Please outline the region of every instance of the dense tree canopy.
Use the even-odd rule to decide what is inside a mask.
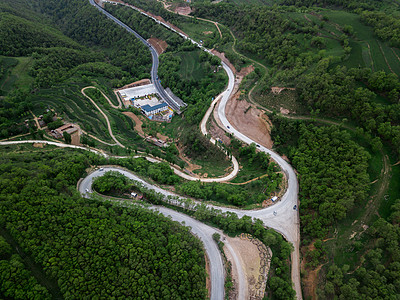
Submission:
[[[22,250],[32,257],[43,269],[49,278],[54,279],[62,294],[66,298],[120,297],[142,299],[205,299],[205,282],[204,256],[200,242],[190,234],[188,229],[175,222],[140,207],[126,209],[83,199],[75,191],[77,181],[90,163],[95,163],[97,158],[88,154],[63,150],[55,150],[50,152],[14,154],[3,152],[1,156],[0,205],[0,227],[11,235]],[[8,262],[0,262],[1,276],[10,276]],[[10,278],[21,275],[14,268]],[[9,252],[3,244],[0,248],[3,254]],[[15,285],[7,289],[18,292],[19,287]],[[23,268],[16,257],[15,268]],[[16,279],[6,279],[10,282]]]
[[[400,200],[397,200],[392,207],[391,223],[381,218],[374,222],[372,227],[368,229],[366,234],[373,242],[364,254],[365,258],[354,272],[348,272],[350,266],[346,265],[340,266],[334,264],[329,267],[324,284],[325,289],[319,291],[320,297],[327,298],[339,297],[339,299],[396,299],[400,292],[400,229],[399,224]]]
[[[300,189],[300,206],[302,231],[308,236],[321,238],[328,233],[329,227],[346,216],[349,210],[353,208],[356,203],[364,203],[368,194],[369,186],[368,166],[369,154],[360,146],[350,139],[350,135],[334,126],[328,127],[317,127],[313,125],[306,126],[298,123],[292,125],[286,119],[277,119],[272,135],[279,138],[280,144],[293,139],[295,143],[291,145],[289,157],[299,173]]]

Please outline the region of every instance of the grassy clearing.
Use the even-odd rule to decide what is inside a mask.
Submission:
[[[392,165],[392,175],[390,179],[389,189],[388,190],[386,194],[386,198],[382,201],[378,211],[380,216],[387,219],[390,215],[392,213],[391,208],[391,207],[394,203],[396,199],[400,199],[400,164],[396,165],[393,164],[398,163],[392,159],[391,158],[390,162]]]
[[[31,84],[32,84],[34,79],[28,73],[31,67],[33,62],[33,58],[31,57],[19,57],[17,58],[18,62],[17,66],[12,70],[11,75],[11,76],[15,76],[16,78],[15,84],[17,88],[29,88]]]
[[[304,115],[308,114],[306,108],[297,101],[296,91],[288,90],[284,90],[279,94],[275,94],[271,92],[264,93],[260,94],[260,91],[257,90],[253,92],[254,96],[257,100],[258,103],[267,108],[273,110],[280,112],[280,108],[289,109],[290,113],[294,113]]]
[[[196,170],[194,170],[193,173],[201,175],[207,174],[207,177],[218,177],[222,176],[226,174],[228,170],[228,168],[232,166],[232,164],[230,160],[226,159],[227,160],[210,161],[212,160],[195,160],[194,163],[201,166],[203,168]]]
[[[34,80],[28,73],[34,60],[30,57],[10,57],[0,56],[0,62],[5,70],[4,76],[0,80],[0,90],[1,90],[7,93],[12,89],[15,88],[29,89]]]
[[[137,146],[143,146],[140,148],[144,148],[144,143],[142,138],[135,132],[134,128],[134,124],[132,120],[128,117],[119,112],[111,109],[108,113],[109,118],[112,125],[112,129],[114,134],[117,138],[123,145],[132,147]]]
[[[219,39],[220,37],[219,33],[216,27],[213,23],[200,20],[192,18],[181,18],[180,22],[178,27],[184,32],[190,36],[190,37],[198,42],[202,41],[205,42],[211,39],[215,36]]]
[[[267,173],[265,170],[261,170],[260,167],[257,167],[253,165],[249,164],[247,159],[239,159],[239,161],[241,168],[237,176],[230,182],[235,183],[242,183],[264,175]]]
[[[103,92],[111,101],[114,105],[118,106],[119,104],[119,103],[115,94],[114,93],[112,88],[110,87],[109,86],[109,79],[103,78],[98,78],[97,80],[96,78],[97,87],[98,85]]]
[[[205,73],[202,67],[200,62],[199,55],[201,52],[201,50],[197,50],[195,51],[187,52],[178,54],[181,58],[180,72],[179,72],[182,77],[190,80],[195,80],[197,81],[202,79],[205,75]]]

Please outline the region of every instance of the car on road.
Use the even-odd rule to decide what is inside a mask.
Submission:
[[[260,145],[258,144],[255,146],[260,147]]]
[[[227,126],[228,129],[230,129],[230,126]]]
[[[99,171],[103,171],[104,169],[105,168],[100,168]]]
[[[297,209],[297,205],[294,205],[293,208],[295,211]]]
[[[87,192],[85,193],[89,193],[89,189],[87,187],[85,191]]]
[[[277,215],[277,211],[275,211],[273,213],[275,217]]]

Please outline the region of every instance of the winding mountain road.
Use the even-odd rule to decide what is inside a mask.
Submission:
[[[196,220],[182,213],[160,206],[151,206],[151,209],[156,210],[167,216],[171,216],[172,220],[181,222],[185,222],[185,226],[190,226],[192,234],[193,233],[202,241],[208,257],[210,264],[211,296],[210,299],[224,299],[224,268],[220,252],[212,236],[216,232],[220,233],[222,232]],[[103,175],[108,171],[116,171],[126,176],[131,179],[139,182],[147,187],[165,195],[173,195],[173,194],[150,184],[140,178],[132,173],[123,169],[114,167],[104,167],[102,171],[97,170],[90,174],[81,181],[78,186],[78,189],[82,196],[89,198],[91,193],[93,192],[92,187],[92,183],[95,178]]]
[[[294,250],[291,255],[292,265],[292,279],[298,300],[302,298],[301,294],[300,273],[300,227],[298,210],[293,209],[294,205],[298,205],[298,192],[299,188],[297,178],[293,169],[283,158],[273,151],[261,145],[260,144],[259,150],[269,154],[274,161],[278,164],[284,173],[288,182],[287,190],[280,201],[272,206],[259,210],[247,211],[222,208],[223,211],[232,211],[236,213],[241,217],[245,215],[261,219],[265,226],[272,228],[284,235],[294,246]],[[225,112],[227,103],[230,98],[233,91],[235,78],[233,72],[228,65],[222,62],[223,68],[227,72],[229,79],[228,87],[224,93],[218,107],[218,115],[221,121],[224,126],[224,130],[232,134],[238,139],[248,144],[257,143],[234,128],[227,119]],[[277,211],[275,216],[273,211]]]
[[[294,247],[291,257],[292,265],[292,279],[298,300],[302,298],[300,282],[299,249],[300,242],[299,219],[298,211],[293,209],[293,205],[298,205],[298,184],[295,172],[291,166],[277,154],[269,149],[261,145],[258,149],[270,155],[278,163],[285,175],[288,182],[287,190],[280,201],[271,207],[266,208],[259,210],[244,210],[210,206],[217,208],[223,211],[228,211],[236,213],[239,217],[248,216],[261,219],[265,226],[272,228],[281,233]],[[185,221],[186,225],[196,228],[193,232],[195,232],[203,242],[210,260],[211,282],[211,299],[223,299],[224,295],[224,280],[222,262],[220,254],[215,251],[216,246],[210,237],[216,230],[206,225],[180,213],[169,210],[163,207],[156,207],[162,214],[171,215],[173,219]],[[225,114],[226,105],[233,91],[235,78],[233,72],[228,65],[222,62],[223,68],[227,72],[229,79],[228,87],[222,95],[218,109],[218,115],[221,121],[224,126],[224,130],[232,134],[240,140],[248,144],[255,143],[255,142],[234,128],[229,122]],[[88,1],[108,17],[141,40],[144,44],[148,46],[152,54],[153,60],[153,64],[151,74],[152,80],[162,97],[165,92],[157,80],[158,56],[154,48],[145,40],[133,30],[100,7],[92,0]],[[98,150],[46,141],[11,141],[7,142],[0,142],[0,145],[5,145],[36,142],[49,144],[61,147],[66,147],[87,150],[106,156]],[[101,176],[104,172],[95,171],[86,177],[80,184],[79,189],[81,193],[85,194],[87,189],[91,192],[91,183],[94,177]],[[172,195],[172,193],[150,185],[131,173],[121,169],[109,168],[111,170],[116,170],[133,179],[139,181],[151,188],[165,195]],[[205,51],[211,53],[210,50],[206,49],[191,39],[191,41]],[[166,101],[171,100],[170,104],[173,108],[175,103],[166,95]]]

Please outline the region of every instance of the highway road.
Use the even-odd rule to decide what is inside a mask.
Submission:
[[[157,75],[159,63],[158,54],[153,46],[144,39],[144,38],[131,28],[125,24],[98,5],[94,0],[89,0],[90,4],[97,8],[97,9],[107,17],[125,29],[130,33],[135,35],[135,37],[139,39],[145,46],[149,48],[152,56],[152,60],[151,79],[155,87],[161,98],[165,100],[169,106],[179,113],[180,113],[180,106],[166,93],[164,88],[162,87]]]
[[[214,300],[224,298],[224,276],[225,278],[223,262],[217,245],[211,236],[216,232],[222,234],[221,231],[211,227],[192,218],[182,213],[160,206],[152,206],[149,208],[160,212],[166,216],[171,216],[173,221],[185,222],[185,226],[191,226],[191,232],[197,236],[202,241],[210,263],[211,299]],[[172,194],[149,184],[130,172],[119,168],[111,167],[104,167],[103,171],[97,170],[87,176],[79,183],[78,190],[85,197],[90,197],[90,193],[92,193],[92,183],[94,178],[104,175],[105,172],[110,171],[117,171],[131,179],[138,181],[147,187],[155,189],[158,192],[165,194]]]

